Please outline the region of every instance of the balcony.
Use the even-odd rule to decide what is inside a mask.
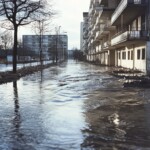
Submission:
[[[108,20],[105,22],[104,31],[111,31],[116,29],[116,27],[111,25],[111,24],[110,20]]]
[[[139,30],[141,31],[126,31],[122,33],[116,35],[112,38],[111,43],[112,46],[120,44],[122,44],[133,41],[135,41],[133,42],[141,40],[146,41],[147,39],[147,32],[142,30],[143,31]]]
[[[99,14],[100,13],[104,10],[103,6],[99,6],[95,7],[95,9],[94,15],[96,18]]]
[[[107,30],[105,30],[105,24],[101,24],[100,26],[100,30],[96,32],[95,40],[100,40],[104,37],[109,34],[109,31]]]
[[[121,19],[121,15],[124,17],[122,18],[124,22],[124,24],[128,23],[132,20],[139,15],[140,11],[142,14],[144,11],[145,5],[145,3],[146,5],[145,0],[122,0],[119,4],[115,11],[112,15],[111,22],[112,25],[118,25],[122,22],[120,21]]]
[[[107,6],[101,6],[101,11],[99,13],[99,19],[100,17],[103,21],[103,18],[105,21],[105,18],[109,18],[112,14],[115,9],[115,8]]]
[[[105,42],[104,42],[103,46],[103,50],[106,50],[110,48],[111,44],[111,42],[109,41]]]
[[[97,26],[95,25],[93,29],[94,34],[95,33],[99,30],[99,26]]]
[[[101,40],[100,33],[100,31],[97,31],[96,34],[95,40]]]

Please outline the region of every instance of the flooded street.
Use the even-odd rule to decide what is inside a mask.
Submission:
[[[34,74],[25,77],[16,82],[0,85],[0,150],[150,150],[150,89],[126,88],[122,87],[123,82],[117,78],[110,76],[107,72],[109,68],[105,67],[94,66],[89,64],[71,61],[59,66],[50,68]]]

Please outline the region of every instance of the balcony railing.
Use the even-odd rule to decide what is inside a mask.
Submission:
[[[105,42],[104,41],[103,48],[103,49],[108,48],[111,46],[111,42],[109,41]]]
[[[120,15],[127,6],[129,4],[135,4],[136,5],[145,4],[145,0],[122,0],[119,4],[112,16],[111,20],[111,24],[113,24],[115,21]]]
[[[103,10],[103,6],[100,5],[100,6],[95,7],[95,9],[94,16],[98,16],[100,11],[101,13]]]
[[[146,40],[147,38],[147,33],[146,35],[147,32],[143,30],[138,30],[140,31],[136,30],[138,31],[127,31],[123,33],[115,35],[112,39],[111,41],[111,45],[115,45],[121,43],[125,41],[132,40],[138,40],[142,39]]]

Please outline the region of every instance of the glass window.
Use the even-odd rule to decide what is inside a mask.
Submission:
[[[142,51],[142,60],[146,59],[145,58],[145,48],[143,48]]]
[[[128,51],[128,60],[132,59],[130,57],[130,51]]]
[[[131,52],[131,60],[133,60],[133,49]]]
[[[142,54],[140,54],[141,52],[139,48],[137,51],[137,59],[139,60],[140,59],[140,55]]]
[[[126,59],[126,52],[122,52],[122,59]]]

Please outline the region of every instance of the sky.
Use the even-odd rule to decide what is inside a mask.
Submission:
[[[53,30],[55,30],[55,27],[57,27],[61,26],[60,31],[60,33],[62,33],[66,32],[68,36],[68,49],[72,49],[75,47],[79,49],[80,47],[80,22],[83,21],[83,12],[87,12],[89,9],[90,0],[53,0],[53,9],[57,11],[55,12],[59,12],[58,13],[52,21]],[[20,29],[20,33],[25,34],[29,34],[30,31],[26,31],[24,30],[28,28],[23,27],[25,28],[21,30]]]

